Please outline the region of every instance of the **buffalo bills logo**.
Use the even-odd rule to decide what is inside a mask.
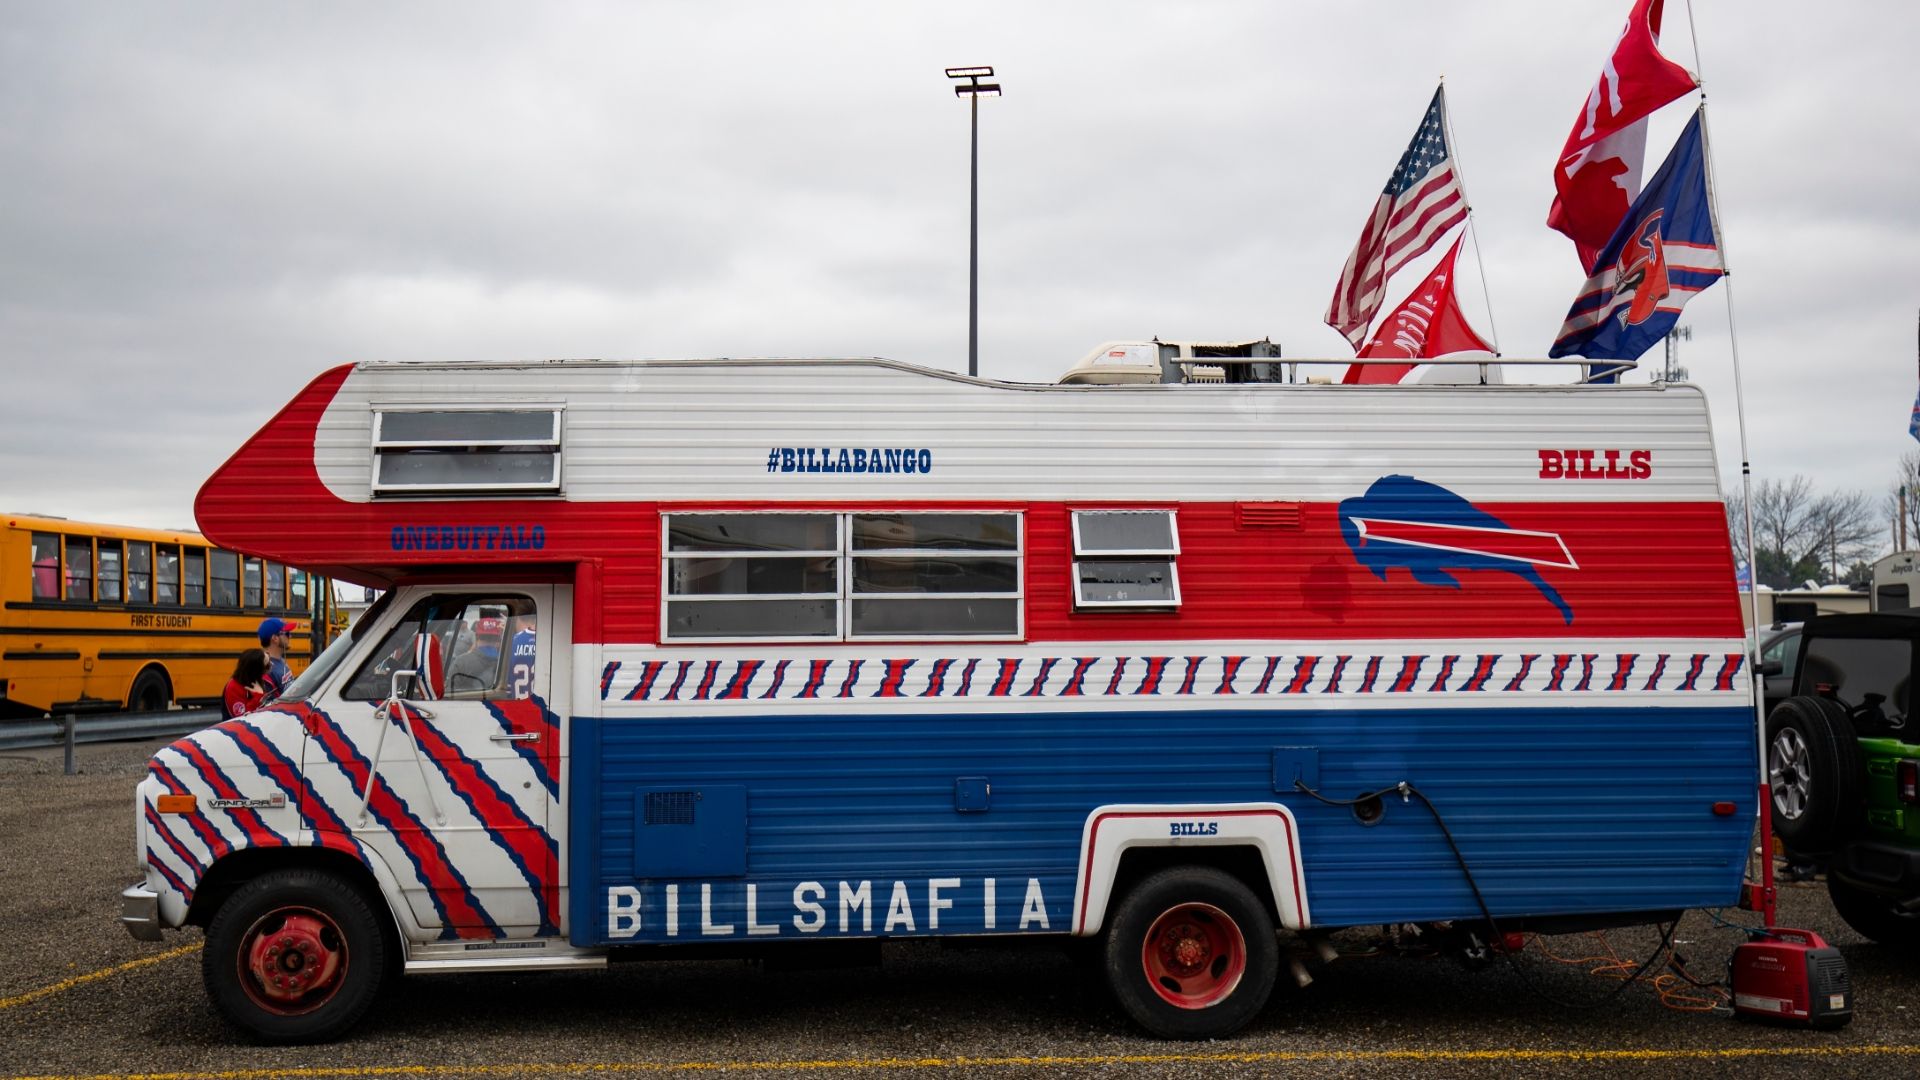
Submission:
[[[1641,325],[1654,315],[1660,303],[1670,295],[1671,289],[1662,236],[1662,209],[1657,209],[1638,225],[1633,240],[1623,246],[1616,264],[1615,296],[1631,296],[1631,302],[1619,311],[1623,326]]]
[[[1389,475],[1374,482],[1363,496],[1342,501],[1337,510],[1341,532],[1356,561],[1384,582],[1390,569],[1405,569],[1420,584],[1460,589],[1459,572],[1494,571],[1512,574],[1529,584],[1558,609],[1567,625],[1573,621],[1573,610],[1541,574],[1539,566],[1579,569],[1559,534],[1514,528],[1443,487],[1403,475]]]

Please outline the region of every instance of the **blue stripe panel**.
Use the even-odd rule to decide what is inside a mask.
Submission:
[[[789,938],[817,919],[795,900],[802,883],[818,882],[825,890],[823,936],[839,934],[839,888],[871,883],[874,934],[883,933],[896,880],[902,884],[917,934],[938,914],[940,933],[1008,932],[1026,929],[1068,930],[1081,832],[1089,811],[1102,804],[1281,801],[1299,820],[1311,920],[1324,927],[1476,917],[1479,911],[1454,856],[1425,808],[1390,797],[1377,825],[1272,785],[1273,748],[1318,748],[1322,793],[1340,799],[1410,780],[1438,805],[1496,915],[1591,913],[1730,905],[1737,900],[1758,785],[1751,710],[1733,706],[1681,708],[1114,711],[1034,714],[884,713],[574,719],[572,939],[580,944],[665,940],[665,880],[636,878],[634,796],[641,790],[738,783],[748,788],[747,876],[706,880],[708,936],[746,936],[747,883],[757,886],[756,923]],[[677,940],[701,940],[702,880],[678,880]],[[955,809],[954,781],[963,776],[989,779],[991,809],[965,815]],[[609,939],[609,888],[629,888],[615,903],[639,913]],[[989,877],[996,896],[991,927],[983,902]],[[1716,801],[1735,804],[1732,817],[1712,814]],[[849,933],[862,933],[861,911],[852,910]]]

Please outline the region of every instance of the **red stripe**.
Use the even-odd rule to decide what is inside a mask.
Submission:
[[[186,818],[203,843],[208,846],[216,862],[231,852],[231,846],[200,810],[188,815],[176,815]],[[186,786],[157,760],[149,763],[149,771],[169,792],[179,795],[191,794]]]
[[[203,782],[207,783],[217,799],[241,799],[246,797],[229,781],[200,745],[189,738],[174,743],[172,748],[184,755],[195,767]],[[249,845],[255,847],[270,847],[285,846],[286,841],[265,824],[256,811],[245,808],[236,808],[230,812],[247,837]]]
[[[150,803],[144,806],[145,818],[151,827],[149,831],[158,834],[175,856],[193,871],[193,877],[196,882],[206,874],[206,865],[185,846],[173,833],[171,827],[164,822]]]
[[[1410,655],[1403,658],[1402,668],[1389,688],[1388,693],[1408,693],[1417,679],[1425,658],[1423,655]]]

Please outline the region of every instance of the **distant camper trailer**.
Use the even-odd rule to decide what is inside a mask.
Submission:
[[[1059,384],[1010,384],[874,359],[358,364],[319,375],[204,484],[195,509],[211,541],[386,591],[273,705],[162,748],[135,795],[142,880],[123,894],[123,922],[140,938],[205,925],[207,989],[224,1017],[264,1039],[311,1042],[350,1028],[392,974],[599,968],[616,959],[876,953],[883,938],[1049,936],[1090,954],[1131,1018],[1162,1037],[1225,1037],[1258,1015],[1288,961],[1277,928],[1329,959],[1336,928],[1403,923],[1472,959],[1524,932],[1644,923],[1737,903],[1762,791],[1748,659],[1705,396],[1685,385],[1341,385],[1307,381],[1269,343],[1105,345]]]
[[[1818,615],[1865,613],[1870,610],[1871,595],[1840,584],[1813,589],[1777,590],[1761,589],[1758,598],[1759,624],[1763,628],[1803,622]],[[1750,624],[1751,614],[1746,595],[1741,593],[1742,614]]]
[[[1906,610],[1915,607],[1920,598],[1920,552],[1907,551],[1892,554],[1879,560],[1873,565],[1871,578],[1872,592],[1872,610],[1877,612]]]

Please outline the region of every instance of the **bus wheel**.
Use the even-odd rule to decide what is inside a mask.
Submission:
[[[337,1037],[357,1022],[374,1000],[387,970],[386,943],[375,911],[358,889],[330,873],[309,869],[287,869],[266,874],[245,884],[218,909],[208,928],[202,966],[207,992],[224,1019],[266,1043],[316,1043]]]
[[[1278,971],[1279,951],[1273,924],[1263,904],[1241,881],[1218,869],[1182,866],[1157,872],[1134,887],[1116,909],[1107,937],[1104,961],[1109,985],[1124,1010],[1146,1030],[1166,1038],[1201,1039],[1229,1036],[1250,1021],[1266,1004]]]
[[[126,706],[128,712],[143,713],[166,711],[171,699],[171,689],[166,675],[157,668],[150,667],[141,671],[132,684]]]

